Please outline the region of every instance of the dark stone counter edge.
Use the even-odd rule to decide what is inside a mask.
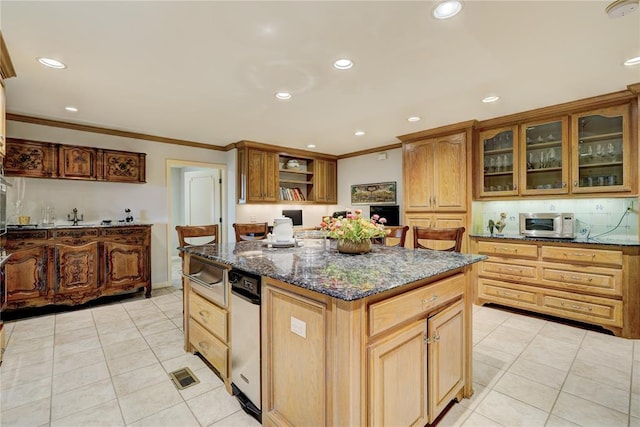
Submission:
[[[129,223],[113,222],[110,224],[93,223],[74,225],[42,225],[38,224],[37,226],[31,225],[24,226],[16,225],[12,224],[7,226],[7,231],[16,231],[39,230],[66,229],[100,228],[121,227],[148,226],[152,226],[152,223]]]
[[[267,277],[304,289],[312,291],[345,301],[354,301],[414,283],[449,272],[460,269],[488,258],[486,255],[472,254],[458,254],[463,256],[448,266],[419,277],[413,277],[408,281],[383,287],[376,287],[371,289],[354,291],[354,289],[349,289],[354,293],[348,294],[344,290],[328,288],[323,286],[318,286],[284,275],[253,269],[245,263],[241,264],[234,261],[210,252],[199,250],[199,246],[191,246],[177,249],[194,254],[228,266],[231,268],[237,268],[260,276]]]
[[[510,240],[542,242],[575,244],[588,245],[590,244],[595,245],[601,245],[633,247],[640,247],[640,241],[612,239],[607,239],[606,237],[585,239],[585,238],[564,239],[556,238],[533,237],[514,235],[504,235],[474,234],[470,234],[470,238],[476,238],[500,240]]]

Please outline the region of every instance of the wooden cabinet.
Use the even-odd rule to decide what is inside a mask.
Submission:
[[[5,79],[17,76],[16,75],[8,50],[1,32],[0,33],[0,156],[5,156],[6,132],[5,116],[6,114],[6,96]],[[0,331],[3,323],[0,320]]]
[[[6,249],[11,256],[5,265],[7,296],[7,308],[37,307],[49,304],[62,304],[71,305],[80,304],[105,295],[112,295],[142,287],[146,288],[146,297],[150,296],[151,289],[150,270],[150,226],[125,226],[121,227],[90,227],[58,228],[39,230],[8,230]]]
[[[111,150],[98,150],[101,168],[98,175],[98,179],[113,182],[129,182],[133,183],[146,182],[146,154]]]
[[[420,283],[406,290],[380,294],[357,301],[341,301],[268,278],[263,278],[263,352],[263,425],[318,425],[421,426],[433,422],[452,399],[460,399],[471,394],[470,352],[471,348],[470,326],[471,318],[465,315],[471,304],[464,296],[467,291],[468,271]],[[302,377],[305,381],[293,381]]]
[[[5,119],[6,113],[6,92],[5,88],[4,79],[0,78],[0,156],[4,157],[6,152],[6,123]]]
[[[476,198],[561,195],[577,195],[633,193],[638,192],[637,155],[637,135],[631,130],[635,99],[630,100],[628,95],[621,96],[614,106],[608,96],[605,103],[598,100],[580,101],[518,114],[504,118],[492,119],[479,124],[475,194]]]
[[[131,290],[149,283],[151,271],[150,261],[151,257],[150,250],[150,235],[145,227],[130,226],[124,229],[116,229],[108,227],[100,230],[100,235],[103,242],[103,273],[102,284],[108,288],[118,288],[124,290]]]
[[[247,141],[241,141],[236,144],[238,168],[237,191],[238,203],[259,203],[304,204],[310,203],[321,204],[332,204],[337,203],[337,160],[329,158],[320,158],[314,153],[301,150],[292,150],[286,153],[282,152],[282,148],[265,144]]]
[[[405,211],[467,211],[466,138],[466,133],[458,133],[453,135],[422,140],[403,144],[403,178]]]
[[[334,161],[319,159],[315,159],[314,164],[315,174],[313,178],[313,200],[318,203],[337,203],[337,163]]]
[[[631,170],[631,159],[638,157],[631,149],[631,132],[630,109],[628,104],[571,115],[572,127],[572,192],[577,193],[629,192],[635,187],[634,183],[638,178],[636,170]]]
[[[6,146],[6,155],[4,159],[5,176],[16,176],[36,178],[53,178],[57,177],[57,148],[55,144],[43,142],[22,140],[8,138]]]
[[[7,153],[4,162],[6,176],[16,176],[38,178],[53,178],[118,182],[142,183],[146,181],[146,154],[86,147],[8,138],[6,147]]]
[[[70,146],[58,146],[58,170],[60,178],[93,180],[97,179],[97,153],[96,149],[88,147]]]
[[[258,202],[276,202],[277,198],[276,194],[278,173],[278,163],[276,153],[262,151],[253,149],[249,149],[247,155],[247,203]]]
[[[624,338],[640,338],[640,294],[637,279],[640,275],[640,247],[622,246],[536,242],[521,243],[516,240],[474,238],[474,252],[489,255],[488,259],[482,262],[477,269],[478,276],[477,304],[490,302],[520,308],[601,326]]]
[[[201,293],[202,286],[192,286],[192,281],[185,277],[184,299],[185,350],[191,352],[199,352],[217,371],[225,385],[226,390],[231,394],[231,352],[229,307],[213,301],[203,292]],[[186,270],[184,274],[189,274],[190,254],[185,252],[184,266]],[[228,286],[223,288],[226,295],[222,296],[222,301],[230,301]],[[223,280],[227,280],[226,276]]]

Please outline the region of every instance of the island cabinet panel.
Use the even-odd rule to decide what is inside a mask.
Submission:
[[[331,424],[328,412],[330,407],[327,403],[329,367],[327,353],[329,335],[327,306],[321,302],[310,299],[267,285],[263,290],[263,303],[270,307],[263,315],[263,339],[265,343],[263,363],[263,425],[285,425],[300,426],[315,425],[322,426]]]
[[[636,246],[621,246],[581,243],[561,243],[542,241],[519,243],[517,239],[498,239],[473,237],[473,248],[477,253],[489,255],[488,259],[481,262],[477,269],[477,304],[496,303],[601,326],[624,338],[640,338],[640,248]]]
[[[36,307],[52,304],[74,305],[83,303],[102,296],[115,294],[144,287],[148,298],[151,292],[150,269],[150,226],[125,226],[121,227],[93,227],[55,228],[39,230],[8,230],[6,249],[11,256],[5,265],[7,294],[7,309],[14,309],[26,307]]]
[[[427,335],[427,325],[424,320],[410,324],[386,339],[373,345],[369,349],[369,378],[370,388],[369,397],[370,417],[368,425],[373,426],[424,426],[428,421],[428,392],[427,369],[428,364],[426,339]]]
[[[262,392],[263,426],[347,425],[372,426],[421,426],[434,421],[452,399],[460,399],[472,395],[470,358],[471,340],[470,334],[471,318],[465,314],[470,308],[470,301],[463,296],[468,292],[470,269],[454,271],[415,283],[408,287],[351,301],[340,300],[272,279],[263,277],[262,325],[263,385]]]

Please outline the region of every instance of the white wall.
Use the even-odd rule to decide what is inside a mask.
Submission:
[[[397,204],[400,208],[400,221],[402,221],[402,149],[399,148],[353,157],[338,160],[338,209],[334,210],[357,209],[363,209],[363,217],[369,217],[369,205],[351,205],[351,185],[359,184],[388,182],[395,181],[397,184]],[[379,154],[386,153],[386,158],[382,160],[378,160]]]
[[[39,222],[41,208],[47,205],[54,206],[57,217],[57,224],[70,224],[66,219],[73,208],[77,208],[79,213],[84,214],[84,223],[98,223],[103,219],[118,219],[125,208],[131,209],[136,221],[152,223],[152,284],[164,285],[168,282],[167,245],[168,204],[167,195],[166,163],[168,159],[215,163],[227,165],[226,198],[227,218],[235,218],[235,150],[225,152],[91,133],[11,121],[7,121],[7,133],[9,137],[76,145],[87,146],[146,153],[146,170],[147,184],[137,184],[67,180],[59,179],[22,179],[25,184],[25,192],[23,214],[32,216],[32,222]],[[10,188],[7,199],[8,219],[12,224],[15,220],[15,195]]]

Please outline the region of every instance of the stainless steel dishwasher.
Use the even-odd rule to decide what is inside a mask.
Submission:
[[[261,296],[261,277],[239,270],[232,269],[229,273],[229,280],[231,284],[231,366],[232,388],[243,409],[261,423],[261,330],[260,314]]]

